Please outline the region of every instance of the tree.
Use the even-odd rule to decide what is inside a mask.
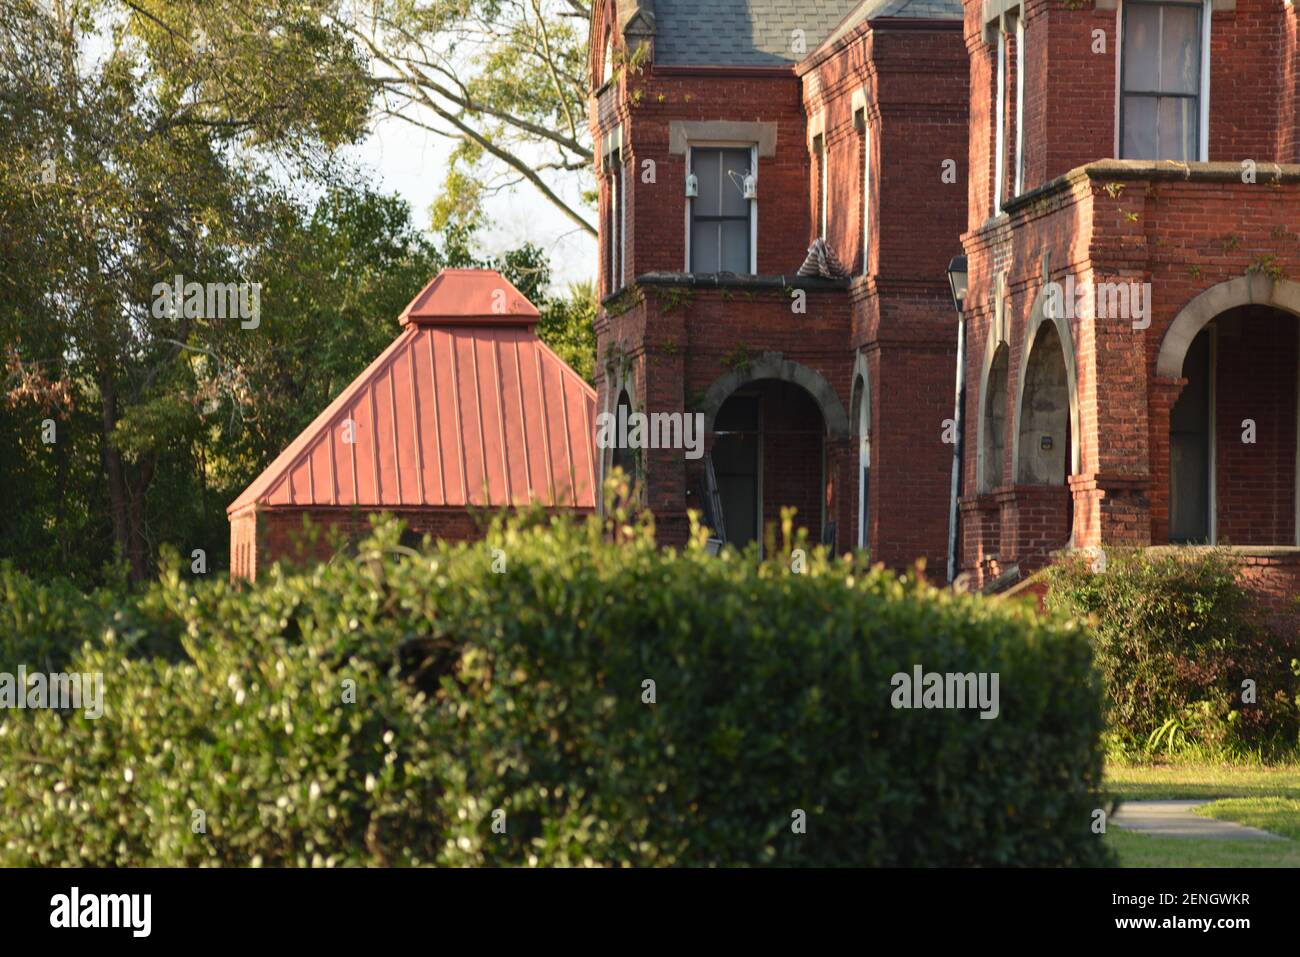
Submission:
[[[244,325],[203,309],[160,308],[159,284],[175,277],[239,287],[249,304],[253,255],[267,226],[290,205],[289,195],[303,168],[321,164],[332,148],[364,131],[365,99],[350,93],[357,83],[341,32],[324,30],[305,12],[269,15],[256,39],[230,44],[231,58],[180,19],[165,23],[141,5],[100,0],[0,0],[0,331],[8,347],[6,391],[11,403],[24,399],[21,384],[51,384],[41,398],[69,427],[94,425],[114,543],[137,580],[146,574],[150,547],[146,501],[167,450],[194,438],[206,384],[200,356],[221,355]],[[271,101],[228,69],[258,46],[264,55],[284,55],[298,71],[298,79]],[[316,52],[329,48],[339,54],[329,63],[296,52],[299,37]],[[269,173],[268,162],[275,157],[298,164]],[[96,413],[73,420],[74,409]]]
[[[406,202],[376,194],[333,157],[334,148],[365,133],[370,92],[364,56],[310,4],[254,5],[219,2],[0,0],[0,449],[0,483],[8,498],[0,517],[0,554],[43,576],[63,573],[89,583],[101,577],[104,564],[122,560],[135,580],[147,577],[162,543],[206,550],[209,568],[220,568],[229,542],[224,507],[393,337],[395,315],[441,266],[497,266],[543,310],[541,333],[589,377],[593,356],[591,294],[553,300],[546,254],[530,244],[492,261],[477,254],[472,224],[451,223],[437,244],[414,228]],[[237,290],[256,316],[212,310],[212,288]],[[170,295],[179,275],[182,285],[199,284],[197,308]],[[293,76],[259,71],[264,63],[284,60]]]
[[[457,142],[436,209],[434,222],[473,221],[484,195],[525,182],[588,234],[596,237],[596,228],[587,216],[595,196],[586,190],[580,203],[567,199],[556,183],[576,178],[585,185],[594,157],[586,125],[588,86],[586,36],[591,4],[577,0],[382,0],[372,5],[341,5],[337,21],[364,45],[374,60],[378,110]]]
[[[455,143],[433,213],[435,231],[448,224],[479,224],[483,199],[492,194],[526,184],[593,238],[597,233],[590,216],[595,199],[590,176],[594,156],[586,123],[588,90],[586,37],[591,11],[587,0],[181,0],[127,0],[131,6],[155,24],[159,39],[201,31],[203,46],[172,44],[176,76],[202,85],[206,104],[258,105],[247,116],[270,134],[290,116],[285,106],[313,91],[298,91],[317,63],[329,64],[331,89],[350,108],[361,101],[371,105],[374,117],[394,117]],[[291,50],[273,30],[285,21],[318,26],[294,30]]]

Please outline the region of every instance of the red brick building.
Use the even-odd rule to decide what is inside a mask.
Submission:
[[[944,443],[944,420],[953,418],[956,327],[945,270],[965,225],[968,73],[957,0],[871,0],[791,4],[776,0],[605,0],[593,6],[591,123],[598,152],[602,307],[597,320],[598,409],[700,414],[709,454],[694,460],[677,448],[603,449],[602,468],[618,463],[633,468],[665,542],[685,539],[688,509],[701,510],[737,545],[759,536],[790,505],[814,540],[833,540],[839,548],[866,547],[887,564],[908,565],[919,557],[942,570],[946,556],[952,445]],[[811,243],[820,236],[845,269],[845,277],[797,277]]]
[[[447,269],[432,280],[402,312],[398,337],[291,443],[229,507],[232,577],[254,580],[262,567],[282,558],[324,560],[337,548],[329,531],[349,539],[368,530],[370,515],[381,511],[404,519],[409,535],[461,540],[479,536],[485,515],[506,508],[529,506],[591,514],[596,507],[595,392],[536,336],[539,311],[505,278],[493,270]],[[316,534],[304,531],[309,520]]]
[[[964,0],[964,39],[970,62],[969,216],[962,242],[968,259],[961,559],[977,584],[1023,577],[1063,547],[1216,543],[1240,549],[1259,588],[1280,604],[1300,593],[1300,322],[1300,101],[1296,94],[1300,25],[1293,5],[1271,0],[1203,0],[1163,3],[1134,0]]]
[[[600,178],[602,309],[598,318],[598,408],[702,412],[710,455],[695,461],[672,449],[603,450],[602,463],[633,466],[668,541],[682,540],[688,508],[723,517],[727,539],[743,543],[792,504],[813,536],[867,549],[891,566],[922,558],[980,588],[1006,587],[1072,547],[1214,543],[1239,549],[1258,588],[1280,606],[1300,592],[1300,118],[1300,21],[1292,4],[1259,0],[889,0],[785,4],[781,0],[606,0],[595,5],[591,32],[592,114]],[[808,245],[821,236],[849,277],[797,278]],[[968,286],[958,315],[945,273],[963,253]]]

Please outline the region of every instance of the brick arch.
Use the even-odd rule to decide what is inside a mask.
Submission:
[[[828,436],[839,438],[850,437],[850,423],[848,414],[832,386],[821,374],[806,366],[784,358],[783,353],[767,352],[752,362],[739,366],[716,380],[706,393],[702,405],[706,432],[712,432],[717,413],[728,397],[739,388],[751,382],[769,379],[781,380],[799,385],[811,395],[821,412]]]
[[[1261,273],[1254,273],[1216,284],[1197,295],[1180,311],[1163,337],[1157,359],[1157,376],[1176,379],[1181,378],[1184,360],[1188,349],[1198,333],[1219,315],[1233,308],[1248,305],[1269,306],[1300,316],[1300,283],[1285,279],[1273,279]]]

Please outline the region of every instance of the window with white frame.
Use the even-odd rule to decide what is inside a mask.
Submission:
[[[1017,15],[1015,19],[1015,40],[1014,63],[1016,82],[1013,196],[1019,196],[1024,190],[1025,161],[1024,152],[1025,65],[1025,32],[1023,15]]]
[[[861,240],[861,270],[863,275],[869,275],[871,208],[871,144],[870,129],[865,108],[855,113],[855,124],[860,133],[861,165],[861,221],[862,225]]]
[[[753,274],[756,270],[754,242],[757,148],[691,146],[688,159],[695,194],[689,199],[688,268],[691,273],[731,272],[739,274]]]
[[[1208,5],[1201,2],[1150,2],[1146,0],[1125,0],[1122,7],[1121,80],[1119,135],[1120,157],[1129,159],[1195,161],[1204,158],[1204,115],[1208,36]]]

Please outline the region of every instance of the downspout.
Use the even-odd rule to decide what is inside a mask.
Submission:
[[[947,571],[947,581],[950,585],[955,579],[957,571],[958,549],[958,501],[962,491],[962,461],[964,430],[964,416],[966,345],[964,309],[958,311],[957,364],[955,382],[955,401],[954,424],[956,432],[951,477]]]

